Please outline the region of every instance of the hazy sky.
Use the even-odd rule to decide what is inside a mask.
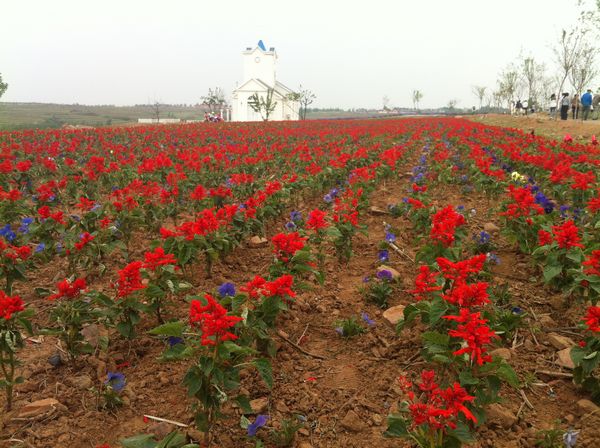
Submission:
[[[263,39],[267,47],[275,47],[279,56],[277,77],[292,89],[301,84],[317,94],[314,106],[381,107],[383,95],[388,95],[391,105],[411,105],[411,90],[420,89],[424,94],[422,107],[445,105],[451,97],[458,99],[460,108],[477,104],[470,87],[475,84],[493,87],[499,71],[523,50],[542,60],[551,61],[550,43],[556,40],[560,27],[572,24],[578,12],[575,0],[345,0],[254,0],[94,0],[2,0],[0,7],[0,72],[10,87],[1,101],[20,101],[120,105],[145,103],[156,98],[167,103],[195,103],[212,86],[221,86],[228,96],[242,76],[241,51]]]

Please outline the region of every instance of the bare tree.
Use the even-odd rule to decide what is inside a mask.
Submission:
[[[519,76],[517,70],[512,66],[510,66],[502,72],[498,81],[498,92],[507,103],[509,111],[510,110],[516,93],[517,93],[519,86]]]
[[[585,36],[588,31],[584,28],[575,27],[568,30],[564,28],[561,32],[559,40],[553,49],[555,57],[555,61],[559,69],[559,76],[558,81],[559,93],[563,91],[564,84],[576,65],[580,57]],[[558,94],[556,104],[557,109],[559,108],[560,96]]]
[[[521,57],[520,60],[521,71],[527,92],[528,107],[530,108],[536,105],[536,109],[539,102],[539,96],[543,93],[539,91],[546,73],[544,64],[537,62],[533,57],[529,56],[527,57]]]
[[[484,86],[480,86],[474,85],[473,87],[472,85],[472,90],[475,95],[478,99],[479,101],[479,110],[481,110],[482,109],[483,101],[486,95],[486,90],[488,89]]]
[[[584,41],[581,46],[578,56],[574,63],[569,75],[569,80],[574,90],[574,95],[581,95],[585,87],[590,85],[590,84],[598,74],[595,64],[598,50],[591,45],[589,41]],[[577,109],[579,108],[579,102],[577,102]],[[579,111],[576,110],[576,116]]]
[[[299,99],[301,107],[300,112],[300,117],[302,120],[306,120],[307,109],[309,105],[313,103],[317,96],[309,89],[304,89],[300,84],[299,91]]]
[[[423,97],[423,93],[419,90],[413,90],[412,93],[412,97],[413,107],[415,111],[418,111],[420,102]]]
[[[208,93],[206,96],[201,97],[202,104],[208,107],[210,112],[213,113],[217,112],[220,109],[226,104],[225,97],[223,90],[219,87],[213,88],[215,89],[209,88]]]
[[[150,106],[152,110],[152,114],[157,123],[159,123],[160,119],[161,111],[162,113],[163,104],[158,100],[154,100],[154,102],[150,104]]]
[[[273,100],[274,89],[270,88],[267,90],[267,94],[266,98],[255,93],[248,98],[248,104],[255,112],[260,113],[261,117],[264,121],[268,121],[271,114],[275,109],[277,102]]]
[[[455,108],[458,103],[458,100],[456,99],[450,99],[447,104],[447,106],[448,110],[452,112]]]

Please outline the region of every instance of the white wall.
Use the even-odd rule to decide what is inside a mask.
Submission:
[[[253,50],[243,52],[243,83],[251,79],[259,79],[269,85],[275,85],[277,56],[275,52],[265,52],[258,47]]]
[[[137,123],[147,124],[158,123],[163,124],[180,123],[182,119],[168,118],[160,118],[159,120],[152,118],[139,118]]]

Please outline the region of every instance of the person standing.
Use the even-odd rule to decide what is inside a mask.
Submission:
[[[586,93],[581,96],[582,114],[582,116],[583,120],[587,120],[589,116],[593,100],[592,90],[588,89]]]
[[[550,110],[549,108],[551,118],[553,118],[555,117],[557,106],[556,108],[557,100],[556,94],[552,93],[550,97]]]
[[[561,101],[561,107],[560,112],[561,116],[561,120],[567,120],[568,116],[568,113],[570,105],[569,93],[564,92]]]
[[[571,101],[572,119],[577,119],[578,117],[580,107],[579,96],[578,94],[575,94],[572,99]]]
[[[600,87],[597,92],[593,97],[592,108],[593,106],[593,111],[594,111],[591,118],[596,119],[600,118]]]

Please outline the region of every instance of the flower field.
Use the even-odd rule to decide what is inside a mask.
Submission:
[[[3,408],[0,446],[15,447],[345,447],[597,447],[600,434],[600,305],[600,191],[597,180],[600,151],[595,138],[582,145],[568,136],[557,141],[506,128],[488,126],[457,118],[409,118],[392,120],[187,125],[0,133],[0,384]]]

